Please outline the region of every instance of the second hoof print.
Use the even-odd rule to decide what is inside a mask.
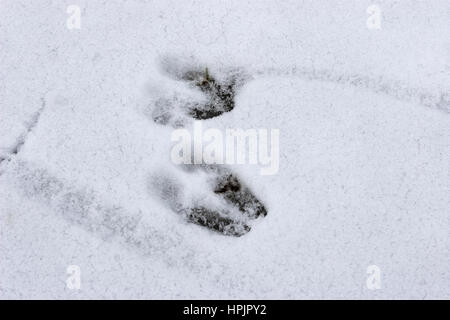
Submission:
[[[207,198],[216,198],[215,204],[208,203],[196,195],[189,194],[186,182],[182,183],[187,179],[177,179],[174,174],[176,172],[168,173],[164,173],[160,172],[152,176],[150,181],[154,193],[173,211],[177,213],[189,222],[207,228],[212,231],[220,233],[227,236],[241,237],[251,230],[252,221],[267,215],[267,210],[264,205],[245,184],[241,182],[237,175],[229,171],[229,169],[222,166],[185,165],[176,170],[188,175],[188,181],[190,175],[201,176],[206,176],[205,186],[210,189],[206,191]]]

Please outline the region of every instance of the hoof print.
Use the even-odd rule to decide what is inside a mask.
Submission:
[[[213,118],[221,115],[226,112],[233,110],[235,105],[234,101],[236,81],[235,76],[221,83],[211,76],[206,67],[204,72],[192,71],[188,71],[181,79],[191,82],[205,94],[208,98],[206,104],[198,104],[190,108],[188,114],[195,119],[202,120]]]
[[[188,91],[173,92],[173,94],[164,93],[165,97],[156,98],[153,107],[155,111],[152,115],[154,122],[163,125],[169,125],[174,126],[172,117],[189,117],[198,120],[204,120],[214,118],[233,110],[235,106],[235,97],[238,89],[250,78],[242,69],[238,68],[217,69],[215,73],[211,74],[208,68],[189,60],[170,57],[164,57],[160,63],[163,73],[173,80],[184,86],[187,84]]]

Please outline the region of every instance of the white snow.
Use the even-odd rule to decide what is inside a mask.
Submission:
[[[0,298],[80,299],[85,298],[235,298],[239,299],[318,298],[450,298],[450,3],[446,1],[377,1],[383,15],[381,30],[368,30],[366,9],[372,1],[217,1],[32,1],[7,0],[0,2]],[[277,175],[261,176],[257,165],[232,166],[268,208],[268,216],[258,220],[244,237],[227,237],[185,221],[160,200],[151,179],[164,173],[183,182],[185,193],[209,200],[204,185],[171,165],[170,154],[172,127],[153,123],[148,108],[157,97],[191,97],[186,88],[170,79],[160,66],[173,57],[217,71],[241,67],[250,77],[238,93],[235,110],[202,122],[205,128],[280,128],[280,169]],[[77,264],[81,270],[81,291],[66,288],[66,267]],[[370,290],[366,287],[367,267],[375,264],[381,269],[381,290]],[[81,7],[81,30],[66,28],[68,4]]]

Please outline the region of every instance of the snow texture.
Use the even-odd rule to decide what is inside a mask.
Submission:
[[[445,0],[415,1],[376,1],[382,15],[380,30],[366,27],[368,0],[273,1],[205,1],[139,0],[117,1],[39,1],[5,0],[0,3],[0,298],[7,299],[132,299],[203,299],[404,298],[425,299],[450,297],[450,3]],[[175,128],[191,129],[195,121],[201,121],[204,128],[280,129],[280,169],[276,175],[259,175],[260,165],[175,166],[170,159],[171,134]],[[67,266],[81,267],[80,290],[67,287]],[[378,290],[369,290],[367,267],[379,266],[381,283]],[[70,4],[80,7],[80,29],[67,28]]]

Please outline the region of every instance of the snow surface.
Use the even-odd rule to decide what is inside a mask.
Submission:
[[[369,298],[450,298],[450,3],[446,1],[377,1],[383,15],[381,30],[369,30],[366,25],[368,1],[190,1],[35,1],[3,0],[0,9],[0,298],[84,299],[89,298],[239,298]],[[233,166],[268,209],[268,216],[257,221],[249,233],[239,238],[224,236],[183,220],[159,199],[154,177],[165,176],[182,181],[187,199],[208,197],[204,184],[186,177],[170,163],[171,127],[154,123],[149,115],[152,100],[161,96],[184,96],[186,90],[164,72],[172,58],[208,66],[211,71],[239,68],[250,76],[239,92],[233,111],[203,122],[204,128],[280,128],[280,173],[261,177],[258,166]],[[81,270],[81,291],[66,288],[66,267],[77,264]],[[66,28],[67,6],[75,4],[81,7],[81,30]],[[368,265],[377,265],[381,271],[381,290],[369,290],[366,286]]]

